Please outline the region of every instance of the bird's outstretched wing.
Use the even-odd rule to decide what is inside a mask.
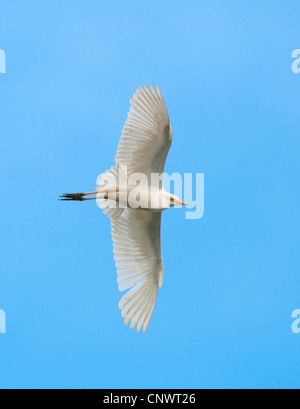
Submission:
[[[152,85],[150,88],[146,86],[138,88],[130,102],[131,105],[126,122],[123,129],[115,160],[118,165],[127,165],[127,171],[128,175],[135,173],[143,173],[149,176],[153,173],[163,173],[165,162],[172,140],[172,129],[169,122],[168,113],[159,86],[156,90]]]
[[[119,303],[121,314],[125,319],[125,324],[131,323],[130,328],[133,329],[136,324],[138,333],[142,327],[144,332],[146,331],[153,311],[157,296],[158,291],[158,287],[162,285],[163,273],[160,238],[161,212],[154,212],[146,210],[133,210],[128,208],[124,210],[123,215],[116,220],[111,219],[114,254],[117,269],[119,289],[121,291],[130,289],[121,299]]]

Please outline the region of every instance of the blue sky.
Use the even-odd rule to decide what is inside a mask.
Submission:
[[[0,45],[7,57],[6,74],[0,74],[0,111],[1,237],[0,308],[6,312],[7,334],[0,334],[0,386],[11,388],[164,388],[291,388],[300,386],[300,335],[291,333],[292,311],[300,306],[299,247],[299,154],[300,76],[292,73],[292,50],[299,48],[299,1],[128,1],[2,1],[0,20]],[[148,330],[143,336],[124,326],[117,306],[119,298],[112,249],[109,219],[92,203],[64,203],[57,200],[60,193],[94,190],[97,175],[112,165],[121,131],[129,108],[129,99],[140,84],[159,84],[165,99],[174,132],[173,143],[166,165],[166,172],[205,172],[205,216],[199,220],[185,220],[183,209],[171,209],[163,214],[162,241],[165,277]]]

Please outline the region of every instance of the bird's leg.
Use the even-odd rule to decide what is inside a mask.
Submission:
[[[60,196],[60,200],[69,200],[80,201],[97,199],[97,197],[85,198],[83,197],[85,196],[93,194],[97,194],[99,192],[95,191],[94,192],[80,193],[72,193],[64,194]]]

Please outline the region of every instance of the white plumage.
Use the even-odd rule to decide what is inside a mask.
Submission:
[[[153,212],[146,210],[138,210],[126,209],[120,219],[116,221],[112,219],[112,233],[115,261],[117,269],[119,290],[122,291],[134,287],[122,297],[119,303],[121,314],[125,319],[125,325],[131,320],[131,330],[137,324],[138,333],[143,326],[144,333],[149,323],[154,307],[158,291],[158,286],[162,284],[163,278],[163,271],[160,244],[160,234],[161,212]]]
[[[159,87],[155,88],[146,86],[138,89],[131,100],[131,105],[126,122],[124,126],[115,159],[116,165],[101,175],[96,192],[63,195],[64,200],[88,200],[82,197],[92,193],[97,193],[98,204],[111,219],[111,224],[114,256],[118,275],[117,280],[120,291],[128,290],[118,303],[126,325],[130,322],[131,329],[137,326],[137,331],[146,331],[152,315],[156,300],[159,286],[163,283],[163,270],[160,238],[161,216],[162,211],[176,204],[181,205],[187,205],[174,195],[165,191],[161,183],[155,188],[150,191],[151,175],[163,173],[166,159],[172,140],[172,132],[166,107]],[[131,181],[131,177],[138,173],[144,174],[145,179],[137,186]],[[130,200],[131,193],[135,193],[134,199]]]
[[[115,261],[117,269],[119,289],[121,291],[134,287],[122,297],[119,303],[121,314],[125,319],[125,325],[131,320],[130,329],[134,328],[136,324],[138,333],[143,326],[144,333],[148,326],[155,304],[159,287],[163,281],[163,270],[160,240],[161,213],[147,210],[135,210],[127,208],[119,220],[112,220],[112,235]],[[152,85],[151,90],[147,87],[138,89],[130,102],[131,106],[126,122],[123,129],[115,160],[117,164],[127,166],[128,177],[131,173],[141,172],[151,178],[151,173],[163,173],[165,162],[172,140],[172,132],[166,107],[159,87],[155,90]]]
[[[131,105],[126,122],[123,129],[115,160],[118,165],[126,165],[128,173],[139,172],[149,175],[152,173],[163,173],[165,162],[172,140],[172,132],[166,107],[161,93],[158,86],[156,91],[152,85],[151,90],[145,86],[145,88],[140,87],[130,101]]]

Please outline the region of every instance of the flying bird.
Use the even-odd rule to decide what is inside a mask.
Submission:
[[[121,136],[115,159],[116,165],[112,167],[103,174],[98,182],[97,190],[93,192],[68,194],[61,195],[61,200],[73,200],[82,201],[96,199],[100,208],[110,217],[112,234],[114,258],[117,270],[117,277],[119,291],[130,290],[120,299],[119,306],[125,324],[129,323],[132,330],[136,325],[138,333],[143,327],[143,333],[147,329],[153,312],[159,288],[163,282],[163,270],[160,235],[162,211],[176,205],[188,205],[173,194],[166,192],[162,184],[162,177],[166,158],[172,142],[172,131],[167,110],[161,92],[159,88],[140,86],[130,101],[131,106]],[[154,186],[151,182],[153,175],[159,175],[158,183]],[[90,195],[97,195],[93,197],[85,197]],[[135,179],[139,179],[138,185]],[[139,178],[134,177],[139,174]]]

